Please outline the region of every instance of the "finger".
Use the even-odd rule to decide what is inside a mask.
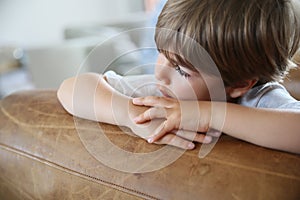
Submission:
[[[207,131],[207,135],[209,135],[215,137],[220,137],[222,133],[223,132],[214,129],[210,129]]]
[[[195,144],[192,142],[188,140],[186,140],[180,137],[170,133],[164,136],[156,142],[154,143],[159,144],[166,144],[177,147],[184,149],[193,149],[195,148]]]
[[[138,105],[150,106],[163,107],[168,107],[170,105],[171,101],[171,99],[170,98],[162,97],[152,96],[149,96],[145,97],[135,98],[132,100],[133,104]]]
[[[188,140],[197,142],[207,144],[211,142],[212,141],[212,137],[211,136],[202,134],[195,132],[184,130],[178,130],[176,133],[176,135],[180,137]]]
[[[164,109],[163,108],[153,107],[151,108],[150,108],[143,113],[133,119],[136,123],[144,123],[153,119],[158,118],[164,118],[166,117],[166,113]]]
[[[167,120],[163,122],[156,130],[155,134],[149,137],[149,139],[147,141],[150,143],[152,143],[159,140],[162,137],[172,131],[175,127],[174,128],[168,120]]]
[[[175,130],[177,131],[173,131],[171,132],[182,138],[186,139],[190,141],[194,141],[196,139],[197,133],[195,132],[183,130]]]
[[[201,134],[198,133],[196,136],[194,141],[201,143],[208,144],[212,142],[212,136]]]

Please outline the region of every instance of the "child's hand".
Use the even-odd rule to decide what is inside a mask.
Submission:
[[[140,124],[155,119],[160,118],[164,118],[165,120],[152,136],[149,137],[147,141],[151,143],[158,141],[161,137],[162,140],[166,135],[175,130],[183,129],[188,131],[177,131],[177,136],[191,140],[203,143],[210,143],[212,139],[211,136],[206,136],[203,134],[195,134],[196,131],[206,132],[209,126],[205,126],[199,131],[199,126],[200,114],[194,104],[190,102],[179,102],[178,100],[170,98],[149,96],[150,97],[137,98],[133,99],[133,104],[137,105],[146,106],[152,106],[149,109],[135,118],[134,119],[135,122]],[[186,113],[188,114],[183,114],[182,110]]]

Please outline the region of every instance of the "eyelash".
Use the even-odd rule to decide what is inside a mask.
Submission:
[[[175,70],[182,76],[186,78],[190,77],[190,75],[182,70],[179,66],[175,66]]]

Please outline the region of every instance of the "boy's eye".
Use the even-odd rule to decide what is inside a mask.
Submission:
[[[182,70],[178,65],[175,67],[175,69],[180,75],[186,77],[184,78],[190,77],[190,75]]]

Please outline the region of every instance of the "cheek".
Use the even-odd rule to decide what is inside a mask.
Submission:
[[[200,84],[191,83],[187,81],[183,81],[181,82],[179,81],[173,84],[173,92],[175,96],[176,94],[176,98],[183,100],[208,100],[207,97],[208,96],[207,88],[202,88]]]
[[[210,89],[214,91],[209,91],[205,81],[201,78],[196,78],[198,79],[194,79],[187,81],[186,80],[184,85],[183,83],[180,88],[180,91],[178,91],[178,96],[182,97],[181,98],[181,99],[190,100],[209,101],[211,100],[211,93],[214,93],[215,88],[216,90],[216,86],[214,83]],[[208,84],[212,84],[209,80],[208,83]]]
[[[177,77],[176,79],[177,80],[172,82],[172,86],[169,88],[172,92],[175,98],[177,98],[183,100],[191,100],[208,101],[212,100],[217,101],[226,101],[226,94],[223,86],[223,82],[221,80],[207,77],[206,77],[205,81],[203,78],[199,77],[192,79],[188,79],[188,80],[181,77]],[[207,84],[208,84],[210,89],[208,89]]]

